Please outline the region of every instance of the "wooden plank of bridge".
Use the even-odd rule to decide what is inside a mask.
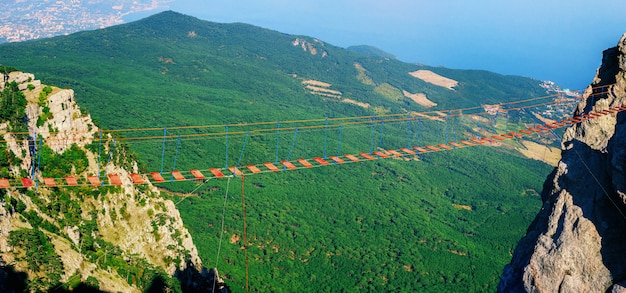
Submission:
[[[275,172],[279,171],[279,169],[273,164],[269,162],[266,162],[262,164],[270,170],[270,171]]]
[[[452,142],[448,143],[454,147],[459,148],[461,148],[466,147],[461,144],[454,142]]]
[[[67,176],[66,175],[65,180],[69,186],[78,186],[77,178],[74,176]]]
[[[453,148],[448,145],[441,143],[443,144],[438,144],[437,146],[446,150],[450,150]]]
[[[27,187],[32,187],[34,185],[33,181],[29,178],[21,178],[21,182],[23,186],[29,188]]]
[[[0,188],[4,188],[5,189],[10,188],[10,184],[8,179],[4,178],[0,178]]]
[[[246,166],[250,171],[256,174],[257,173],[261,173],[261,170],[257,167],[254,165],[249,165],[247,166]]]
[[[176,170],[171,172],[172,175],[175,180],[185,180],[185,177],[178,171]]]
[[[487,143],[484,140],[475,138],[472,138],[471,141],[481,145]]]
[[[210,168],[209,171],[217,178],[221,178],[225,177],[225,176],[222,171],[218,168]],[[201,176],[201,179],[198,175],[196,178],[201,180],[205,178],[204,176]],[[198,173],[200,173],[199,170]],[[193,170],[192,173],[193,175]],[[195,177],[195,174],[194,175]]]
[[[442,150],[434,146],[428,145],[427,144],[426,148],[433,151],[439,151]]]
[[[237,167],[233,166],[229,166],[229,168],[228,168],[231,173],[235,176],[239,176],[243,174]]]
[[[117,174],[107,174],[107,176],[112,184],[118,186],[122,185],[122,184],[121,180]]]
[[[56,187],[56,184],[54,178],[44,178],[44,184],[48,187]]]
[[[386,154],[382,152],[378,151],[374,151],[373,154],[384,159],[384,158],[388,158],[389,156]]]
[[[366,153],[362,152],[358,154],[360,155],[360,156],[368,160],[373,160],[376,159],[372,156]]]
[[[505,138],[499,135],[493,135],[491,138],[502,141],[503,140],[505,140]]]
[[[336,156],[330,156],[331,159],[335,162],[339,164],[343,164],[344,162],[344,160]]]
[[[202,180],[206,178],[204,174],[202,174],[199,170],[195,169],[191,170],[190,169],[190,173],[194,176],[194,178],[198,180]],[[223,178],[223,173],[222,176]],[[217,175],[216,176],[217,178]]]
[[[138,185],[140,184],[144,184],[144,179],[140,176],[142,175],[131,173],[130,176],[133,182],[133,183]]]
[[[165,182],[165,180],[162,175],[158,172],[151,172],[150,174],[155,181],[155,182],[162,183],[160,182]]]
[[[430,151],[421,147],[414,147],[415,149],[416,150],[421,153],[425,153]]]
[[[89,181],[92,186],[100,186],[101,184],[99,177],[95,176],[87,176],[87,180]],[[77,185],[76,179],[74,177],[74,183]],[[69,180],[68,183],[69,185]],[[66,179],[67,181],[67,178]]]
[[[306,160],[301,158],[296,161],[305,167],[307,168],[311,168],[314,166],[311,163]]]
[[[324,166],[326,166],[330,164],[322,158],[318,157],[314,157],[313,160],[314,160],[320,164]]]
[[[387,152],[388,152],[394,156],[396,157],[400,157],[404,155],[399,152],[394,150],[387,150]]]
[[[416,153],[416,152],[407,148],[401,148],[400,150],[410,155],[415,155]]]
[[[526,129],[520,129],[519,132],[529,135],[534,133]]]
[[[349,154],[345,154],[345,157],[354,162],[359,162],[360,160],[360,159],[353,155]]]
[[[470,142],[466,140],[463,140],[460,142],[468,146],[475,146],[475,144]]]
[[[517,133],[519,132],[510,131],[508,134],[513,137],[523,137],[523,134]]]
[[[290,170],[294,170],[298,168],[292,163],[288,161],[285,160],[281,162],[286,168]]]

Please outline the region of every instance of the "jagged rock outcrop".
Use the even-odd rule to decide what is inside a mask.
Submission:
[[[504,269],[498,288],[498,292],[625,292],[626,270],[626,113],[620,111],[618,115],[606,115],[584,121],[567,129],[562,140],[562,158],[558,165],[545,182],[542,194],[543,206],[516,249],[511,262]],[[592,111],[601,111],[615,106],[626,105],[626,33],[615,47],[604,51],[602,63],[592,83],[585,92],[585,100],[578,105],[574,115],[578,115]]]
[[[28,130],[28,139],[13,132],[11,123],[0,121],[0,138],[6,146],[2,149],[19,164],[9,165],[9,178],[19,178],[27,174],[41,184],[43,177],[40,152],[45,148],[50,150],[49,156],[61,155],[73,148],[84,155],[82,165],[70,160],[71,174],[82,180],[88,175],[113,173],[119,174],[123,185],[114,188],[70,187],[25,189],[19,188],[0,189],[0,292],[12,292],[10,281],[18,276],[24,280],[14,292],[21,292],[25,283],[29,283],[28,291],[46,291],[49,284],[83,281],[94,283],[107,292],[140,292],[148,286],[144,280],[148,270],[161,270],[172,277],[182,271],[204,271],[196,248],[174,203],[160,196],[160,191],[150,184],[135,186],[130,180],[128,173],[138,173],[137,164],[122,147],[114,148],[109,135],[96,147],[90,146],[98,136],[100,130],[92,121],[90,116],[82,113],[75,101],[73,90],[44,86],[30,74],[11,72],[7,81],[17,83],[26,100],[24,125]],[[29,247],[20,247],[29,243],[10,235],[16,231],[29,235],[46,235],[38,238],[50,248],[47,260],[59,260],[56,267],[33,264],[29,259]],[[213,279],[213,274],[197,274],[181,282],[184,287],[199,292],[212,292],[204,284]],[[98,148],[112,158],[106,162],[97,160]],[[54,275],[45,281],[36,280],[44,273]],[[216,288],[225,288],[222,281]]]

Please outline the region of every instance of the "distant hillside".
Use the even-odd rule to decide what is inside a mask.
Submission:
[[[138,172],[182,170],[263,162],[292,158],[321,156],[325,152],[357,152],[395,145],[406,145],[408,141],[441,142],[442,137],[494,131],[521,121],[495,116],[493,121],[460,115],[455,119],[444,119],[446,110],[546,95],[537,80],[482,71],[458,70],[405,63],[340,48],[311,37],[290,35],[245,24],[223,24],[204,21],[174,12],[164,12],[133,23],[42,40],[0,45],[0,63],[34,73],[46,83],[74,90],[78,105],[104,129],[134,129],[130,132],[116,132],[120,143],[139,155]],[[200,257],[207,262],[216,260],[220,272],[231,288],[244,288],[244,246],[250,255],[250,282],[258,291],[432,291],[495,291],[501,268],[509,259],[512,248],[541,204],[536,194],[550,168],[539,161],[526,159],[516,151],[517,141],[495,147],[476,147],[395,160],[376,160],[354,164],[254,176],[245,179],[249,243],[242,240],[242,208],[239,200],[240,178],[183,184],[166,183],[163,188],[181,195],[193,191],[193,196],[177,198],[181,215],[197,246]],[[427,119],[411,122],[375,123],[323,130],[288,129],[284,121],[395,114],[404,117],[424,111],[440,111],[442,119]],[[265,122],[271,133],[229,133],[227,142],[223,136],[183,140],[177,143],[175,126],[212,125],[220,132],[232,131],[236,123]],[[129,136],[139,133],[155,139],[134,142]],[[220,233],[224,232],[224,243],[219,251]],[[225,228],[220,226],[224,209]],[[194,130],[180,130],[192,135]]]
[[[392,54],[375,47],[366,45],[359,45],[355,46],[351,46],[345,49],[347,49],[347,50],[367,55],[375,57],[378,57],[392,59],[397,59],[396,56]]]

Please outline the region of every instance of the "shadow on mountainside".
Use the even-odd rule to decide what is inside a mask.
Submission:
[[[156,276],[151,282],[144,292],[156,293],[167,292],[174,289],[172,292],[198,293],[215,292],[223,293],[230,292],[229,288],[218,278],[214,281],[215,270],[209,270],[203,269],[201,273],[197,268],[190,263],[185,270],[176,272],[176,277],[179,281],[182,287],[177,290],[170,285],[162,276]],[[28,273],[16,271],[14,267],[9,265],[0,267],[0,292],[5,293],[17,293],[28,292]],[[68,289],[62,285],[50,289],[46,292],[53,293],[107,293],[107,291],[102,291],[96,286],[84,283],[80,283],[75,287]]]
[[[610,272],[614,282],[624,280],[626,276],[626,247],[624,243],[626,239],[626,207],[619,197],[614,185],[614,180],[611,165],[612,159],[608,156],[614,152],[604,153],[595,151],[582,142],[573,141],[575,150],[570,150],[566,156],[570,157],[568,161],[568,174],[559,178],[558,182],[559,186],[565,186],[571,195],[574,204],[582,209],[583,216],[592,222],[601,238],[601,247],[600,251],[603,263]],[[614,136],[609,142],[609,146],[613,145]],[[567,188],[569,186],[575,186],[578,188]],[[559,228],[557,235],[563,228]]]
[[[203,293],[207,292],[218,293],[226,293],[231,291],[219,276],[219,274],[216,269],[207,270],[205,267],[200,272],[198,269],[191,261],[188,261],[184,270],[177,270],[174,275],[180,282],[182,291],[186,293]]]

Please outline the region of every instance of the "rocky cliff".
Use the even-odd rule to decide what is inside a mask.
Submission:
[[[0,188],[0,270],[0,292],[41,291],[63,288],[71,291],[78,283],[109,292],[140,292],[159,284],[164,288],[186,287],[192,291],[211,278],[206,270],[202,273],[202,265],[198,253],[174,203],[166,198],[151,184],[135,185],[130,182],[128,173],[138,173],[138,165],[129,152],[106,135],[104,140],[96,142],[100,131],[87,114],[82,113],[75,101],[73,90],[42,85],[32,74],[13,72],[5,76],[0,88],[3,92],[0,101],[3,107],[12,107],[12,111],[0,111],[6,120],[0,119],[0,172],[0,178],[18,178],[29,177],[39,185],[35,188]],[[63,176],[71,175],[84,183],[87,175],[103,175],[108,173],[120,174],[123,181],[121,186],[63,186]],[[44,177],[57,178],[59,187],[47,188],[42,183]],[[99,160],[103,152],[108,159]],[[177,274],[178,280],[171,278]]]
[[[562,157],[558,165],[545,181],[542,194],[543,206],[516,248],[511,262],[504,269],[498,289],[499,292],[626,292],[626,117],[623,111],[616,115],[606,115],[578,123],[566,130],[562,140]],[[615,47],[604,51],[602,63],[592,83],[585,92],[585,99],[578,106],[573,115],[580,115],[593,111],[601,111],[615,106],[626,105],[626,33]]]

